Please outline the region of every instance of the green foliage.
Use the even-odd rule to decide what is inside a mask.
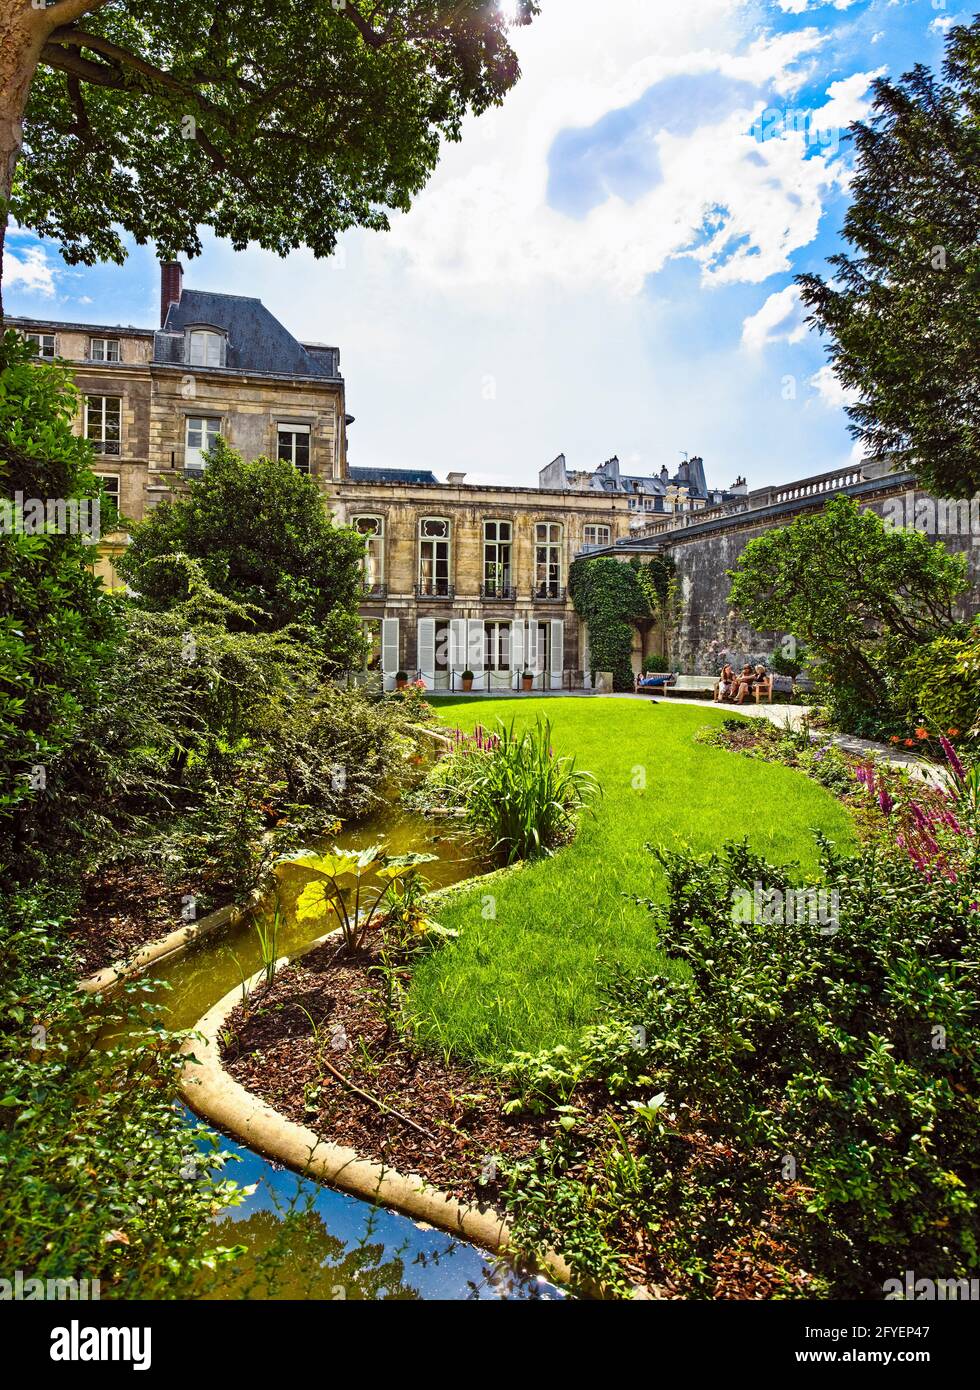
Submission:
[[[550,720],[538,717],[533,728],[515,732],[515,725],[497,721],[499,743],[477,761],[475,774],[467,781],[467,822],[491,841],[494,850],[506,857],[507,862],[541,857],[572,833],[577,814],[601,796],[600,784],[591,773],[577,769],[575,757],[554,755]]]
[[[793,888],[793,876],[736,844],[706,858],[657,851],[668,880],[668,911],[652,903],[664,949],[683,975],[619,976],[610,987],[610,1025],[601,1037],[587,1034],[577,1055],[545,1059],[520,1062],[517,1095],[558,1101],[555,1139],[514,1172],[511,1203],[524,1244],[558,1243],[585,1273],[607,1277],[610,1258],[618,1254],[620,1281],[625,1257],[641,1243],[653,1253],[654,1277],[690,1293],[712,1296],[720,1254],[751,1245],[763,1228],[780,1244],[787,1264],[836,1297],[880,1296],[883,1281],[909,1268],[926,1277],[977,1277],[980,1173],[980,1061],[975,1042],[980,1013],[975,987],[980,925],[976,866],[968,880],[928,879],[900,854],[873,846],[845,859],[824,841],[822,882],[837,910],[802,921],[779,909],[747,914],[739,908],[763,884],[766,893]],[[588,1083],[594,1109],[597,1083],[602,1087],[615,1140],[616,1164],[601,1143],[582,1160],[580,1136],[563,1123],[577,1090]]]
[[[399,856],[385,856],[381,844],[358,850],[335,848],[329,853],[302,851],[279,859],[273,868],[279,882],[301,873],[305,881],[296,895],[295,912],[298,921],[319,924],[328,930],[335,927],[340,930],[346,950],[353,952],[361,947],[372,927],[379,925],[387,909],[414,897],[420,877],[420,865],[434,861],[436,856],[416,853]],[[424,931],[428,922],[419,916],[419,930]]]
[[[733,573],[730,601],[758,631],[793,633],[812,650],[812,670],[818,691],[836,722],[852,733],[873,735],[902,725],[903,714],[897,690],[907,660],[917,649],[954,630],[953,602],[966,587],[965,561],[916,532],[889,529],[874,512],[862,511],[852,499],[836,495],[817,513],[803,516],[748,543]]]
[[[811,322],[832,335],[830,357],[840,382],[858,393],[858,402],[849,407],[853,432],[869,453],[908,468],[939,495],[972,497],[980,487],[980,382],[975,331],[980,314],[980,248],[976,235],[980,219],[980,18],[949,30],[943,82],[920,63],[900,81],[877,80],[872,120],[852,127],[858,157],[844,232],[852,251],[829,258],[834,272],[831,285],[810,274],[798,278],[803,299],[812,311]]]
[[[214,1246],[214,1207],[239,1202],[244,1194],[220,1176],[228,1158],[202,1127],[188,1128],[173,1099],[180,1065],[179,1038],[162,1031],[150,1006],[140,1000],[146,986],[130,985],[112,1002],[78,993],[58,927],[62,906],[36,891],[5,900],[0,907],[0,951],[5,965],[0,989],[0,1217],[7,1274],[21,1268],[26,1277],[100,1280],[102,1297],[149,1299],[188,1296],[196,1278],[236,1252]],[[125,1042],[112,1047],[97,1045],[104,1028],[125,1035]]]
[[[106,6],[90,0],[74,23],[54,16],[58,38],[44,48],[26,112],[24,153],[14,191],[13,213],[21,224],[59,242],[69,263],[125,259],[124,231],[138,243],[155,242],[163,255],[200,254],[200,225],[242,250],[252,241],[281,255],[305,244],[319,257],[332,253],[339,234],[349,227],[388,228],[387,208],[405,212],[436,166],[442,141],[459,139],[464,116],[499,104],[520,74],[500,10],[477,0],[447,6],[437,0],[389,0],[368,6],[361,0],[310,5],[299,0],[260,0],[247,6],[216,6],[203,0],[184,0],[177,12],[169,0],[131,0]],[[538,8],[534,0],[523,0],[519,18],[528,21]]]
[[[46,838],[57,824],[77,821],[86,812],[65,763],[80,724],[95,704],[102,671],[109,658],[116,625],[113,606],[87,563],[91,554],[79,534],[58,534],[53,526],[45,534],[29,535],[0,524],[0,849],[0,879],[21,881],[37,876]],[[97,497],[98,488],[90,469],[90,449],[70,429],[78,401],[66,372],[37,362],[31,349],[12,331],[0,339],[0,493],[3,499],[80,499]]]
[[[980,625],[975,623],[964,637],[952,634],[938,637],[928,644],[911,650],[905,657],[896,701],[904,711],[908,729],[920,725],[943,732],[954,729],[962,733],[980,733]]]
[[[151,609],[167,609],[189,594],[187,571],[173,560],[182,554],[196,560],[207,583],[220,594],[249,607],[249,615],[238,619],[237,625],[273,630],[299,624],[309,629],[305,641],[319,647],[328,668],[335,670],[357,669],[365,652],[358,611],[364,541],[350,529],[333,527],[316,482],[285,461],[263,459],[246,463],[220,440],[210,452],[205,476],[191,484],[188,497],[160,504],[132,533],[132,542],[118,564],[121,573]]]
[[[621,562],[609,557],[580,558],[572,564],[569,574],[569,590],[576,611],[586,622],[589,635],[589,654],[593,679],[597,671],[613,671],[615,689],[624,691],[633,689],[632,653],[634,629],[636,625],[653,620],[660,573],[645,576],[640,566]]]

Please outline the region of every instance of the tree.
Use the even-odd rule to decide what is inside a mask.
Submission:
[[[152,239],[164,257],[201,252],[197,227],[204,224],[242,250],[251,240],[282,255],[301,244],[327,256],[346,227],[387,228],[386,209],[406,210],[437,164],[441,141],[459,139],[463,116],[499,104],[520,75],[501,8],[484,0],[141,0],[6,0],[0,14],[0,224],[8,207],[20,223],[58,241],[69,264],[125,259],[121,228],[142,244]],[[537,11],[537,0],[520,0],[517,22],[528,23]]]
[[[791,633],[809,646],[815,681],[838,719],[854,732],[873,731],[901,717],[895,700],[905,661],[920,648],[947,633],[966,630],[955,621],[954,603],[967,586],[965,560],[917,533],[888,528],[874,512],[861,510],[854,500],[838,494],[823,509],[749,541],[733,572],[730,602],[758,631]]]
[[[172,563],[173,556],[185,555],[198,562],[205,580],[216,592],[254,610],[255,622],[246,625],[270,632],[295,624],[311,628],[310,637],[333,670],[359,665],[364,649],[358,612],[364,540],[350,529],[334,527],[315,481],[299,473],[291,463],[263,458],[246,463],[220,439],[208,455],[208,467],[202,479],[191,484],[187,496],[159,504],[132,533],[132,542],[119,564],[120,572],[150,608],[169,609],[188,596],[187,567]]]
[[[41,881],[44,843],[55,824],[83,817],[86,803],[69,771],[71,749],[79,728],[96,705],[105,665],[111,658],[118,626],[112,603],[93,573],[85,537],[73,524],[71,504],[97,497],[98,486],[89,466],[90,448],[71,431],[78,401],[66,371],[36,361],[31,348],[12,332],[0,338],[0,807],[0,883]],[[56,504],[42,522],[32,514],[35,498]]]
[[[843,231],[853,250],[830,258],[836,278],[829,284],[813,274],[798,277],[803,301],[812,311],[809,322],[832,336],[830,358],[840,382],[857,393],[858,401],[848,408],[854,434],[872,455],[913,471],[938,495],[971,496],[980,488],[980,355],[977,351],[977,326],[980,321],[980,18],[950,31],[942,83],[921,64],[898,82],[877,81],[873,119],[852,127],[857,153],[853,198]]]
[[[597,671],[612,671],[614,679],[614,689],[622,691],[633,689],[632,652],[634,628],[653,619],[656,583],[642,583],[640,567],[608,557],[576,559],[569,572],[569,590],[576,611],[585,621],[588,629],[590,667],[593,677]]]

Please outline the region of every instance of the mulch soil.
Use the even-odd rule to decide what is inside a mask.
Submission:
[[[385,1021],[383,984],[373,952],[339,955],[336,941],[320,947],[279,972],[272,985],[253,996],[246,1016],[239,1004],[226,1023],[230,1039],[222,1050],[226,1068],[241,1084],[273,1105],[278,1112],[332,1141],[355,1149],[359,1156],[383,1162],[405,1174],[417,1174],[461,1200],[502,1207],[501,1180],[493,1164],[494,1157],[519,1158],[535,1150],[545,1130],[535,1118],[504,1116],[499,1085],[486,1075],[412,1048]],[[329,1071],[326,1061],[355,1086],[413,1121],[418,1129],[353,1093]]]
[[[74,949],[78,974],[84,977],[119,961],[129,959],[144,946],[186,925],[181,915],[185,897],[200,887],[200,881],[174,884],[141,864],[113,866],[85,878],[80,906],[68,928],[69,940]],[[208,909],[198,906],[199,918]]]

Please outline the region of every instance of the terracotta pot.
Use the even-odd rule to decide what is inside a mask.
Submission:
[[[409,682],[406,680],[396,680],[396,688],[400,690],[408,687]]]
[[[473,687],[473,678],[462,678],[462,688],[463,692],[471,692]]]
[[[522,677],[521,684],[522,691],[529,692],[533,690],[533,677]]]

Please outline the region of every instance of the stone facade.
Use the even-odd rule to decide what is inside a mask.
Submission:
[[[570,562],[598,532],[612,543],[629,535],[627,499],[516,488],[402,482],[393,469],[386,482],[325,481],[325,494],[338,522],[374,530],[373,551],[363,612],[375,645],[373,660],[389,685],[399,670],[433,688],[460,688],[464,670],[473,671],[473,689],[516,689],[525,666],[534,676],[534,688],[580,687],[587,660],[578,620],[566,591]],[[430,560],[434,546],[441,546],[435,571]]]
[[[348,468],[345,389],[338,348],[297,341],[256,299],[184,289],[181,267],[172,262],[161,268],[161,328],[114,327],[16,319],[10,323],[38,340],[42,355],[70,362],[83,402],[75,428],[96,447],[96,469],[127,519],[139,522],[159,500],[181,494],[203,465],[201,453],[218,433],[247,460],[266,455],[289,458],[316,479],[338,523],[357,527],[365,537],[364,597],[361,612],[373,645],[370,667],[390,688],[400,672],[436,689],[459,689],[470,671],[474,689],[514,689],[528,670],[538,690],[581,687],[588,669],[587,636],[567,595],[569,569],[576,556],[605,554],[623,561],[662,552],[674,558],[684,599],[684,615],[673,663],[698,674],[714,673],[723,654],[737,661],[767,659],[781,634],[756,634],[728,612],[728,576],[748,541],[843,492],[892,519],[900,505],[908,520],[925,499],[911,478],[846,469],[778,487],[748,490],[742,478],[725,492],[708,487],[700,458],[688,460],[673,478],[623,476],[616,458],[589,472],[568,471],[563,455],[541,472],[537,488],[466,485],[465,475],[450,473],[446,484],[424,469]],[[969,555],[973,586],[964,612],[979,608],[980,515],[941,525],[932,503],[935,528],[951,548]],[[108,584],[117,582],[113,559],[128,541],[124,531],[103,540],[100,565]],[[635,638],[634,665],[663,650],[661,633],[652,628]],[[922,526],[929,533],[929,505]]]

